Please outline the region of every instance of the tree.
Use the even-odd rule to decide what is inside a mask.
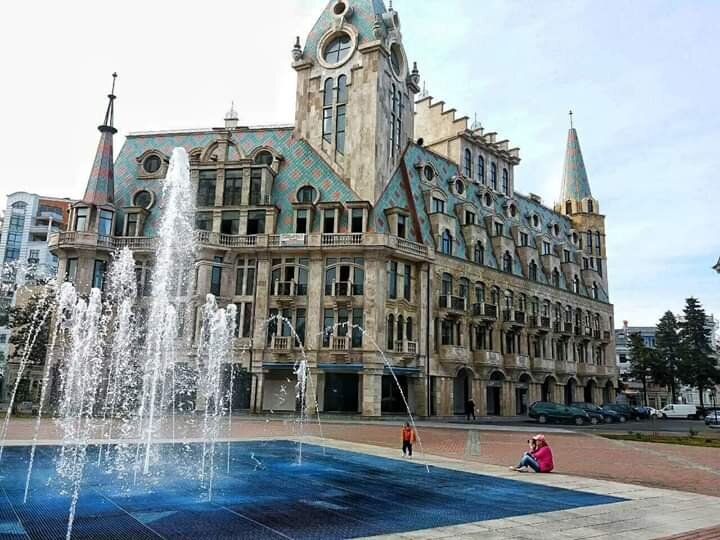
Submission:
[[[657,367],[660,362],[660,356],[656,350],[646,347],[642,336],[638,333],[633,333],[630,337],[630,344],[629,353],[630,367],[629,374],[642,382],[643,390],[643,402],[647,406],[647,381],[649,377],[652,378],[653,374],[657,369]]]
[[[686,384],[697,387],[700,397],[700,406],[704,409],[703,391],[715,384],[720,382],[720,371],[716,365],[716,359],[712,356],[711,339],[711,331],[706,324],[706,313],[697,299],[691,297],[686,300],[686,305],[684,309],[684,320],[679,323],[679,351],[678,374],[680,379]]]
[[[656,371],[653,376],[657,383],[671,387],[672,403],[676,403],[677,365],[680,343],[678,333],[678,323],[674,315],[671,311],[667,311],[659,321],[656,327],[655,343],[659,356],[659,360]]]
[[[12,345],[12,351],[8,358],[9,363],[13,361],[19,362],[26,356],[26,347],[30,349],[27,353],[27,365],[42,365],[45,361],[48,346],[49,330],[51,318],[48,314],[54,300],[52,295],[35,293],[24,304],[11,307],[9,311],[9,327],[12,331],[8,343]]]

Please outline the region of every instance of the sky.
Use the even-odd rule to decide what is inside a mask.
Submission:
[[[654,325],[665,310],[680,311],[687,296],[699,297],[708,311],[720,316],[720,276],[710,269],[720,255],[718,227],[720,108],[719,98],[720,2],[713,0],[663,1],[395,0],[409,61],[416,61],[429,94],[494,131],[520,148],[522,161],[515,174],[516,190],[537,193],[550,206],[559,194],[569,109],[573,111],[593,194],[606,218],[610,294],[618,325],[625,319],[633,326]],[[97,125],[102,121],[112,72],[117,70],[116,153],[127,132],[218,126],[233,100],[243,125],[293,123],[296,73],[290,68],[290,50],[297,34],[304,41],[326,0],[240,0],[235,2],[170,0],[108,2],[40,0],[7,4],[0,22],[0,50],[4,51],[0,92],[0,194],[23,190],[53,196],[82,197],[98,139]]]

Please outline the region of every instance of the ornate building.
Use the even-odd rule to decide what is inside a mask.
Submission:
[[[292,367],[300,345],[287,324],[265,323],[270,315],[281,314],[291,321],[306,350],[321,411],[355,412],[370,416],[405,411],[401,396],[386,363],[390,364],[414,413],[447,416],[461,412],[471,395],[482,414],[522,415],[531,401],[542,399],[561,401],[614,399],[617,376],[613,338],[613,307],[608,301],[604,223],[597,200],[592,197],[575,129],[569,131],[561,201],[552,210],[537,197],[516,192],[514,169],[520,162],[519,151],[494,133],[468,128],[468,122],[429,97],[415,101],[420,79],[417,66],[409,62],[404,49],[398,13],[378,0],[333,0],[328,4],[302,46],[299,37],[291,53],[297,76],[296,115],[294,126],[256,128],[240,126],[234,109],[226,115],[224,127],[203,130],[130,134],[112,166],[112,94],[85,199],[72,208],[70,231],[53,236],[51,246],[60,259],[60,272],[83,289],[100,285],[112,250],[125,244],[135,250],[139,290],[148,293],[162,186],[172,148],[182,145],[190,155],[192,181],[197,189],[195,285],[183,300],[196,309],[208,293],[238,305],[238,363],[242,368],[235,407],[257,410],[294,410]],[[198,321],[184,321],[184,332],[192,339]]]

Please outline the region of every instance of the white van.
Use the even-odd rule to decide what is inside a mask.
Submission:
[[[698,418],[697,407],[696,405],[688,404],[669,404],[658,411],[661,418],[679,418],[696,419]]]

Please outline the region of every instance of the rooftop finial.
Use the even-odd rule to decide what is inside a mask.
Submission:
[[[234,107],[234,100],[232,100],[230,108],[225,115],[225,128],[233,128],[237,127],[239,118],[238,119],[238,114]]]
[[[569,110],[570,128],[573,129],[573,111],[571,110]]]
[[[113,80],[111,89],[111,93],[107,96],[109,100],[103,124],[101,127],[104,127],[114,129],[113,125],[114,117],[114,101],[116,98],[114,92],[117,75],[116,71],[112,74]]]
[[[389,0],[389,10],[393,10],[393,5],[392,0]]]

